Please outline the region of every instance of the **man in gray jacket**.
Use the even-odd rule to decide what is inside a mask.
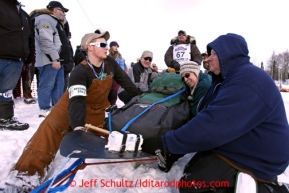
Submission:
[[[147,50],[143,52],[141,57],[139,61],[135,64],[133,66],[130,70],[128,74],[128,75],[137,87],[138,88],[143,92],[148,92],[149,86],[149,85],[153,80],[159,76],[163,75],[166,71],[161,72],[157,72],[153,71],[151,67],[151,63],[153,59],[153,54],[151,51]],[[134,97],[131,95],[126,91],[122,88],[121,87],[118,91],[118,96],[120,100],[126,104],[127,103]]]
[[[60,2],[56,1],[52,1],[47,5],[47,9],[37,10],[37,14],[40,16],[35,17],[35,34],[36,56],[36,63],[35,65],[38,69],[40,73],[39,76],[38,99],[39,109],[40,107],[39,117],[45,117],[50,113],[51,109],[58,101],[63,93],[64,85],[64,70],[62,64],[68,63],[70,59],[71,51],[69,45],[69,41],[63,29],[66,13],[69,9],[64,8]]]

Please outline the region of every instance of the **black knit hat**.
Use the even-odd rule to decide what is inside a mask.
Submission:
[[[116,41],[112,41],[109,46],[111,46],[109,47],[115,46],[119,47],[119,45]]]

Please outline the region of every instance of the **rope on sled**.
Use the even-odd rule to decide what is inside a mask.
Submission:
[[[63,171],[64,166],[69,162],[70,158],[71,160],[70,156],[75,153],[79,153],[77,151],[73,151],[72,153],[67,156],[65,160],[60,167],[59,170],[55,176],[51,179],[45,182],[30,192],[31,193],[36,193],[43,192],[47,187],[46,193],[52,193],[61,192],[68,188],[71,182],[74,178],[76,174],[76,172],[72,174],[71,172],[77,168],[83,163],[85,159],[84,158],[80,158],[75,161],[70,167],[64,170]],[[55,181],[57,182],[63,178],[68,176],[70,175],[69,179],[66,184],[52,188],[52,184],[53,185]]]
[[[151,108],[157,104],[164,102],[171,99],[172,98],[173,98],[186,91],[187,89],[188,88],[183,88],[185,89],[181,90],[178,92],[163,99],[154,103],[149,106],[142,112],[138,115],[130,120],[121,130],[122,131],[126,131],[128,128],[132,123],[146,112],[151,109]]]

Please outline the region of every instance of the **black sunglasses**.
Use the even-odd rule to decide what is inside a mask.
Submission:
[[[150,57],[145,57],[144,60],[150,60],[148,61],[152,62],[152,58]]]
[[[184,34],[178,34],[178,36],[187,36]]]
[[[184,80],[184,78],[189,78],[190,77],[190,73],[186,73],[182,78],[183,82]]]

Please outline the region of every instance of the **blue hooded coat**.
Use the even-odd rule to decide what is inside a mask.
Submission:
[[[213,75],[212,85],[200,104],[198,114],[185,125],[178,129],[167,132],[162,138],[165,151],[174,154],[183,154],[210,150],[215,153],[232,166],[240,170],[250,174],[257,179],[265,181],[271,181],[284,171],[288,165],[289,161],[289,128],[283,101],[280,93],[275,84],[266,72],[252,64],[249,60],[247,44],[244,38],[235,34],[227,34],[219,37],[215,40],[207,45],[207,50],[209,54],[213,48],[218,56],[221,74],[217,75]]]

